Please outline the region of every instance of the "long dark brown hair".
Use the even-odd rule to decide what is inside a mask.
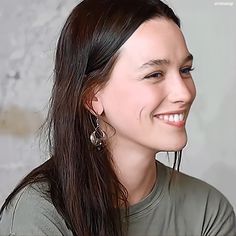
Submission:
[[[49,195],[57,211],[62,215],[70,230],[77,236],[116,236],[125,234],[122,229],[122,217],[118,206],[123,205],[127,210],[127,192],[118,179],[113,168],[111,155],[105,145],[100,151],[90,143],[89,136],[94,130],[95,118],[87,108],[94,89],[103,86],[107,81],[119,54],[119,49],[142,23],[155,17],[162,17],[174,21],[180,28],[180,20],[168,6],[159,0],[84,0],[73,9],[62,30],[58,41],[55,60],[54,83],[46,126],[47,127],[50,152],[50,158],[27,175],[7,198],[1,209],[0,214],[15,195],[27,185],[38,182],[47,182],[49,186]]]

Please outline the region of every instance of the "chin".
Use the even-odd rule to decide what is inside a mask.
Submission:
[[[173,143],[172,149],[171,147],[169,148],[173,150],[170,151],[179,151],[183,149],[186,145],[187,143],[187,139],[183,139],[185,140],[178,140],[178,142]]]
[[[187,138],[186,136],[184,137],[178,138],[176,139],[168,140],[168,143],[162,143],[162,147],[161,150],[163,151],[174,152],[182,150],[186,145],[187,143]]]

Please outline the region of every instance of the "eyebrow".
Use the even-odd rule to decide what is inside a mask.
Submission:
[[[139,69],[143,69],[150,66],[155,66],[168,65],[170,64],[170,60],[166,59],[153,59],[155,60],[151,60],[143,64]],[[191,53],[189,54],[184,58],[183,63],[185,63],[193,60],[193,56]]]

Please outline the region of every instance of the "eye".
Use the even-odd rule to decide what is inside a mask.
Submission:
[[[161,72],[153,72],[155,73],[151,73],[151,74],[144,77],[146,79],[152,78],[156,78],[161,79],[159,78],[163,77],[163,73]]]
[[[191,71],[192,71],[195,69],[191,67],[184,67],[186,68],[182,68],[181,67],[180,72],[184,77],[188,77],[191,76]]]

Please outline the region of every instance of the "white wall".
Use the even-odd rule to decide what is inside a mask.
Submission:
[[[47,103],[50,95],[53,66],[53,57],[55,50],[56,41],[60,30],[69,12],[78,1],[74,0],[45,0],[41,1],[31,0],[0,0],[0,204],[20,179],[34,167],[46,159],[45,153],[45,148],[39,149],[39,136],[37,130],[43,122],[45,118],[47,110]]]
[[[47,109],[47,102],[50,94],[54,52],[56,40],[61,27],[70,10],[78,1],[72,0],[46,0],[42,1],[24,0],[0,0],[0,138],[0,204],[22,176],[38,164],[45,160],[45,152],[44,148],[39,149],[37,130],[44,120]],[[181,169],[184,172],[200,178],[214,185],[226,195],[236,210],[236,189],[235,185],[236,177],[236,95],[235,91],[236,85],[236,72],[235,68],[236,56],[236,2],[230,1],[221,3],[210,0],[201,0],[197,1],[189,0],[169,0],[170,5],[174,8],[182,21],[182,27],[190,50],[194,57],[196,70],[193,74],[198,93],[188,123],[189,142],[184,151]],[[166,162],[166,157],[160,156],[161,161]]]

